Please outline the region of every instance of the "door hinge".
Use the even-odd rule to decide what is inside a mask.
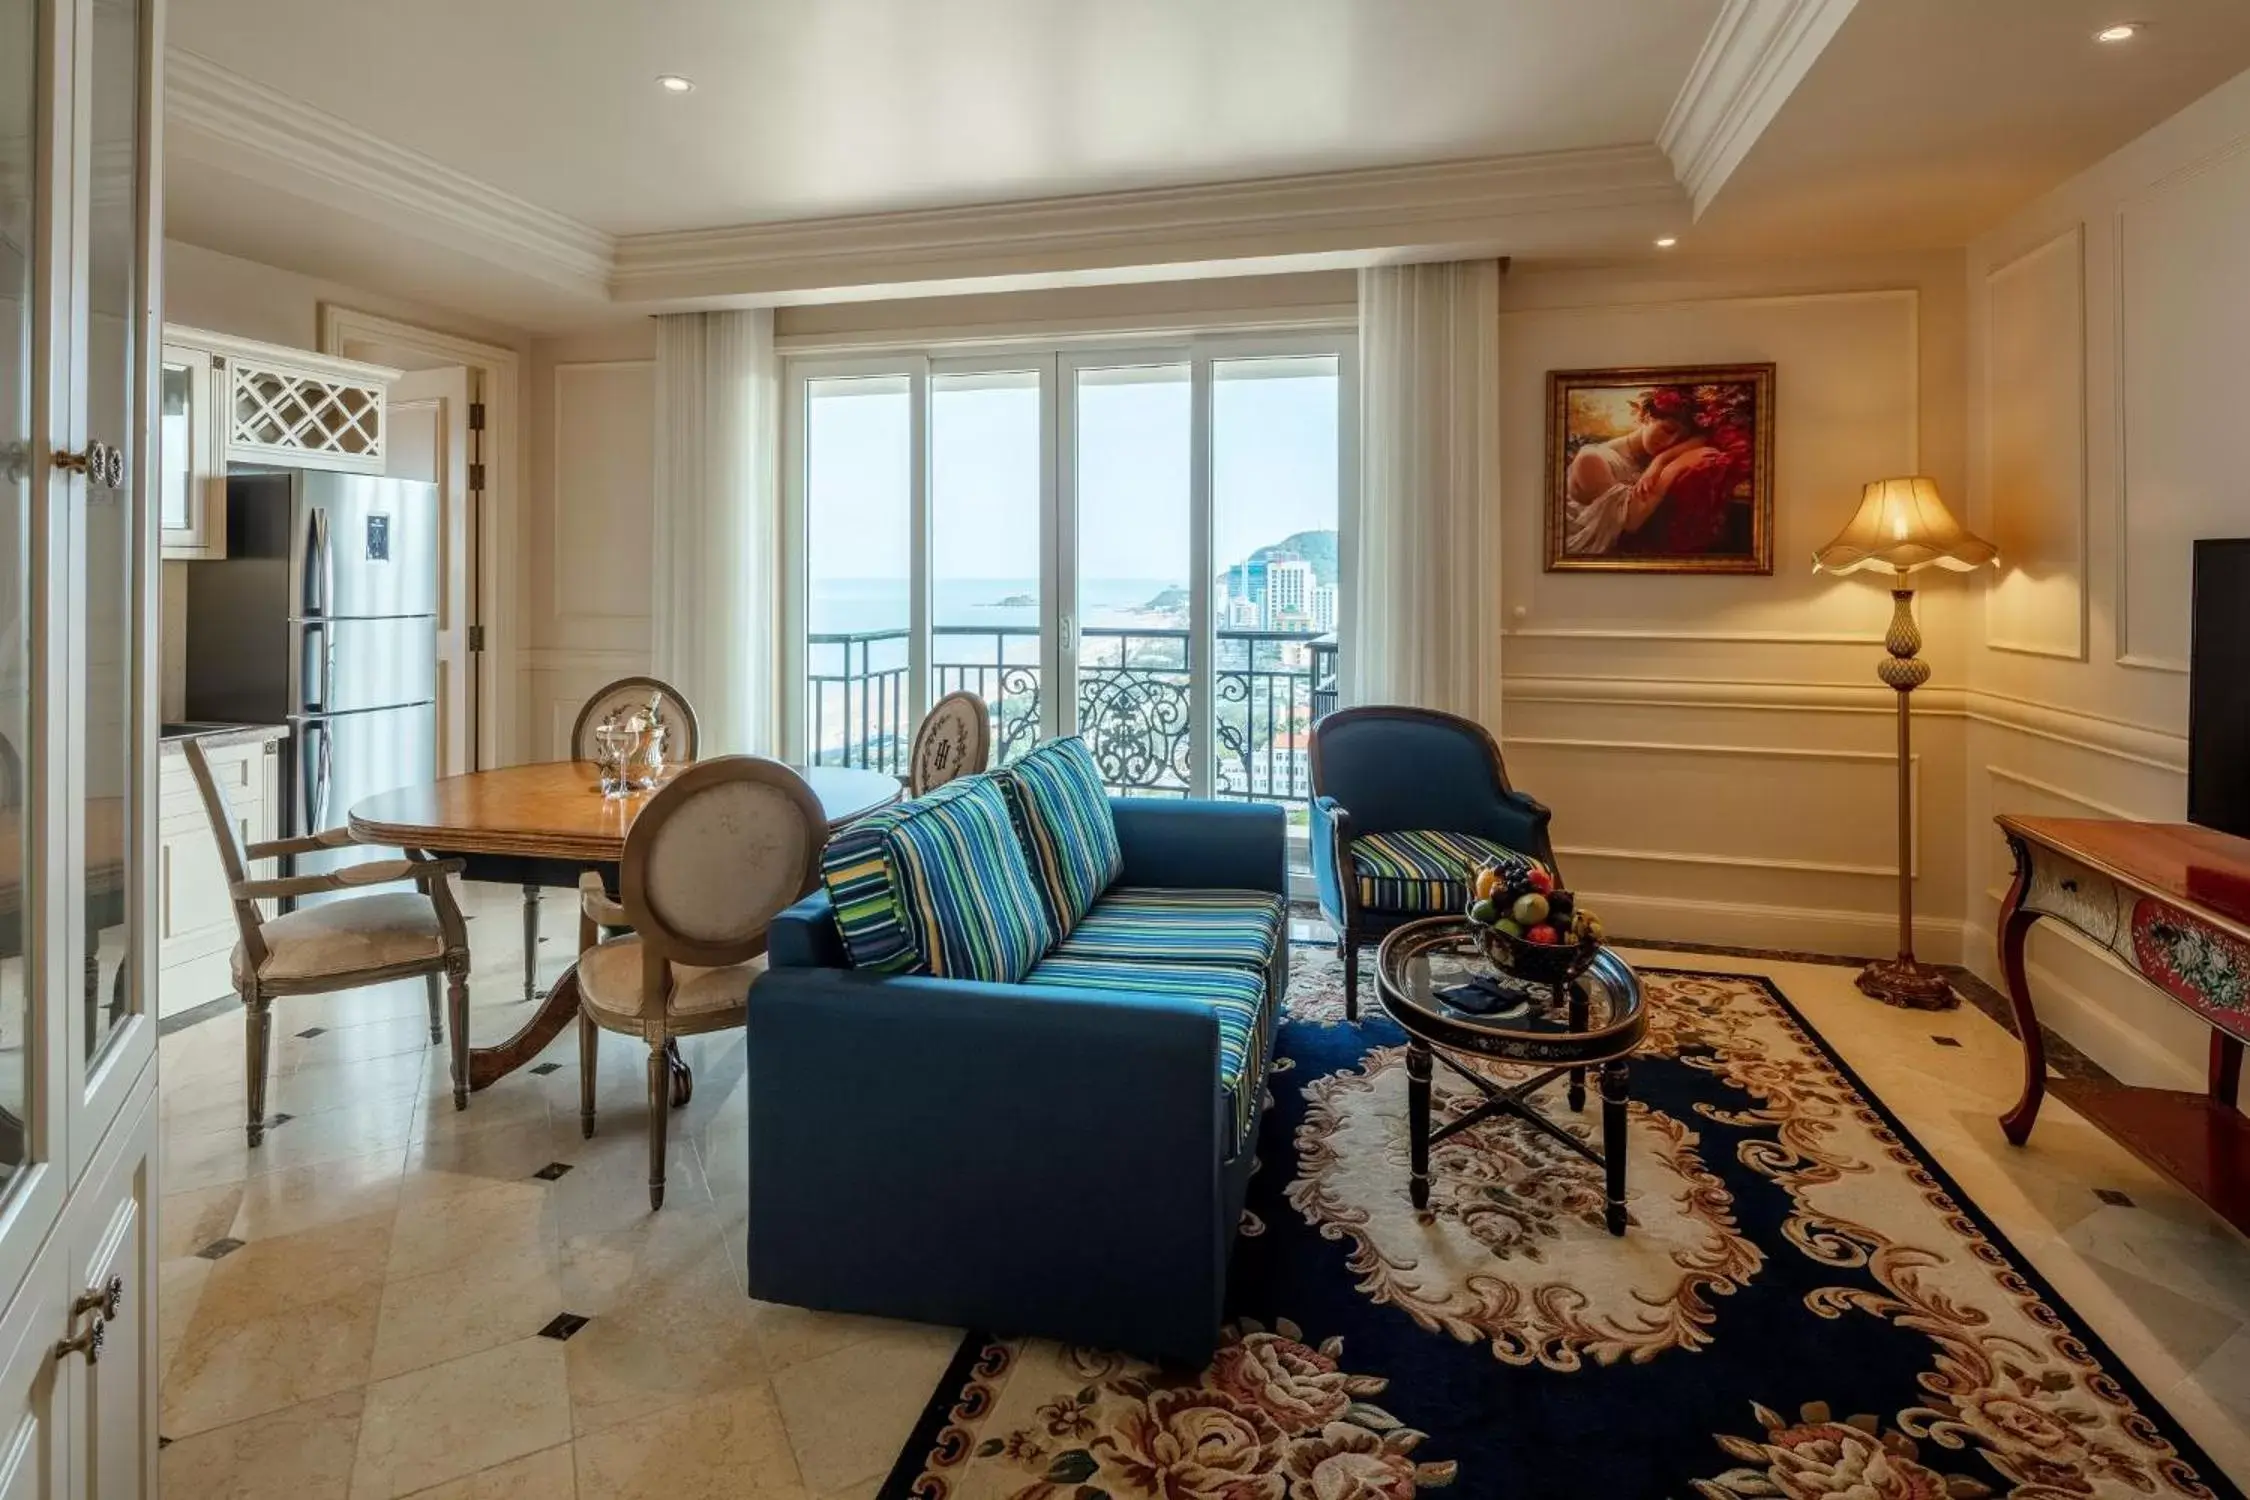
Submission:
[[[482,653],[485,649],[485,628],[481,623],[467,627],[467,649],[473,653]]]
[[[468,487],[472,490],[481,491],[485,488],[486,478],[486,466],[480,462],[468,464]]]
[[[467,428],[472,431],[484,431],[486,426],[486,405],[481,401],[471,401],[468,406]]]

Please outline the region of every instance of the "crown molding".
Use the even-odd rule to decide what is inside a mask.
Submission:
[[[1668,160],[1652,145],[1529,154],[1045,199],[624,236],[618,240],[609,293],[619,303],[657,303],[717,298],[782,301],[999,287],[1076,275],[1107,280],[1137,268],[1163,275],[1355,265],[1436,253],[1518,254],[1616,236],[1622,244],[1676,220],[1686,201]]]
[[[1658,134],[1656,145],[1668,156],[1700,217],[1853,10],[1858,0],[1726,0]]]
[[[279,185],[294,194],[373,221],[399,223],[458,250],[509,266],[549,285],[595,299],[605,298],[615,246],[611,235],[520,198],[435,160],[388,141],[196,54],[174,47],[165,52],[165,106],[168,149],[194,161]]]

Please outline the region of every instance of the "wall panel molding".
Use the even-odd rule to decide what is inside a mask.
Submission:
[[[646,662],[651,624],[646,601],[652,572],[644,549],[628,579],[609,576],[618,565],[608,547],[618,539],[615,517],[621,509],[637,505],[646,510],[653,467],[653,359],[638,358],[557,362],[552,368],[550,423],[550,474],[548,607],[551,643],[571,653],[631,653]],[[585,438],[594,423],[613,416],[644,451],[644,459],[615,474],[599,474],[569,460],[567,444]],[[637,422],[620,409],[616,388],[601,396],[590,392],[589,382],[606,382],[615,387],[638,376],[650,408]],[[639,600],[639,609],[598,607],[604,589]],[[573,400],[593,400],[592,412],[572,412]],[[646,529],[627,526],[623,534],[645,539]],[[582,493],[583,485],[603,486],[598,493]]]
[[[2022,787],[2041,795],[2073,804],[2103,817],[2129,821],[2136,820],[2136,815],[2114,805],[2085,795],[2053,783],[1992,763],[1987,763],[1983,768],[1990,779]]]
[[[2087,656],[2089,598],[2086,586],[2086,545],[2089,529],[2087,466],[2086,291],[2083,225],[2076,222],[1985,274],[1984,481],[2004,559],[2025,549],[2013,545],[2026,497],[2015,486],[2040,487],[2044,448],[2055,431],[2069,434],[2074,442],[2058,474],[2043,476],[2066,486],[2052,521],[2067,522],[2066,557],[2040,560],[2064,564],[2070,592],[2068,640],[2054,642],[2006,636],[2002,617],[2019,594],[2052,592],[2026,572],[2009,573],[1985,593],[1986,646],[1996,650],[2077,661]],[[2063,318],[2066,347],[2046,357],[2031,357],[2039,330],[2033,327],[2006,328],[2008,318]],[[2010,397],[2021,397],[2057,366],[2061,376],[2045,411],[2023,413],[2025,430],[2019,434],[2007,419],[2017,414]],[[2036,278],[2057,275],[2056,259],[2068,284],[2041,288]],[[2015,307],[2018,290],[2023,298],[2048,297],[2054,305]],[[2003,350],[2014,351],[2014,359],[2002,361]]]

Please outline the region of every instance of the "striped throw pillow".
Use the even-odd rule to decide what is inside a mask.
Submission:
[[[1045,897],[1047,913],[1058,937],[1069,934],[1122,869],[1122,856],[1106,792],[1093,756],[1079,737],[1050,740],[992,776],[1006,791],[1018,833]]]
[[[851,825],[831,842],[823,860],[824,877],[846,947],[856,967],[1007,983],[1018,983],[1054,942],[1041,892],[1012,829],[1006,798],[987,776],[959,780],[918,799],[879,811]]]

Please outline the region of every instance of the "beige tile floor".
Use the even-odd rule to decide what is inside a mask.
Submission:
[[[442,1049],[428,1047],[417,983],[281,1006],[270,1109],[291,1115],[251,1154],[240,1129],[242,1023],[234,1010],[162,1040],[162,1474],[169,1499],[373,1497],[847,1497],[873,1494],[956,1345],[951,1331],[755,1303],[744,1292],[746,1106],[740,1033],[688,1044],[699,1086],[673,1127],[668,1207],[652,1217],[645,1204],[644,1055],[629,1039],[605,1037],[599,1083],[603,1126],[592,1142],[578,1135],[576,1045],[567,1032],[534,1073],[521,1071],[454,1112]],[[1934,1018],[1883,1010],[1858,996],[1843,968],[1649,953],[1647,963],[1768,972],[2054,1284],[2239,1482],[2250,1484],[2250,1244],[2053,1101],[2026,1151],[2004,1145],[1992,1118],[2012,1097],[2018,1062],[2013,1040],[1973,1008]],[[475,1035],[491,1041],[520,1023],[520,935],[513,894],[472,887]],[[573,924],[559,896],[550,900],[542,969],[552,977]],[[562,1312],[590,1320],[566,1342],[539,1335]],[[557,1161],[572,1169],[551,1183],[532,1174]],[[2124,1192],[2131,1206],[2106,1204],[2095,1188]]]

